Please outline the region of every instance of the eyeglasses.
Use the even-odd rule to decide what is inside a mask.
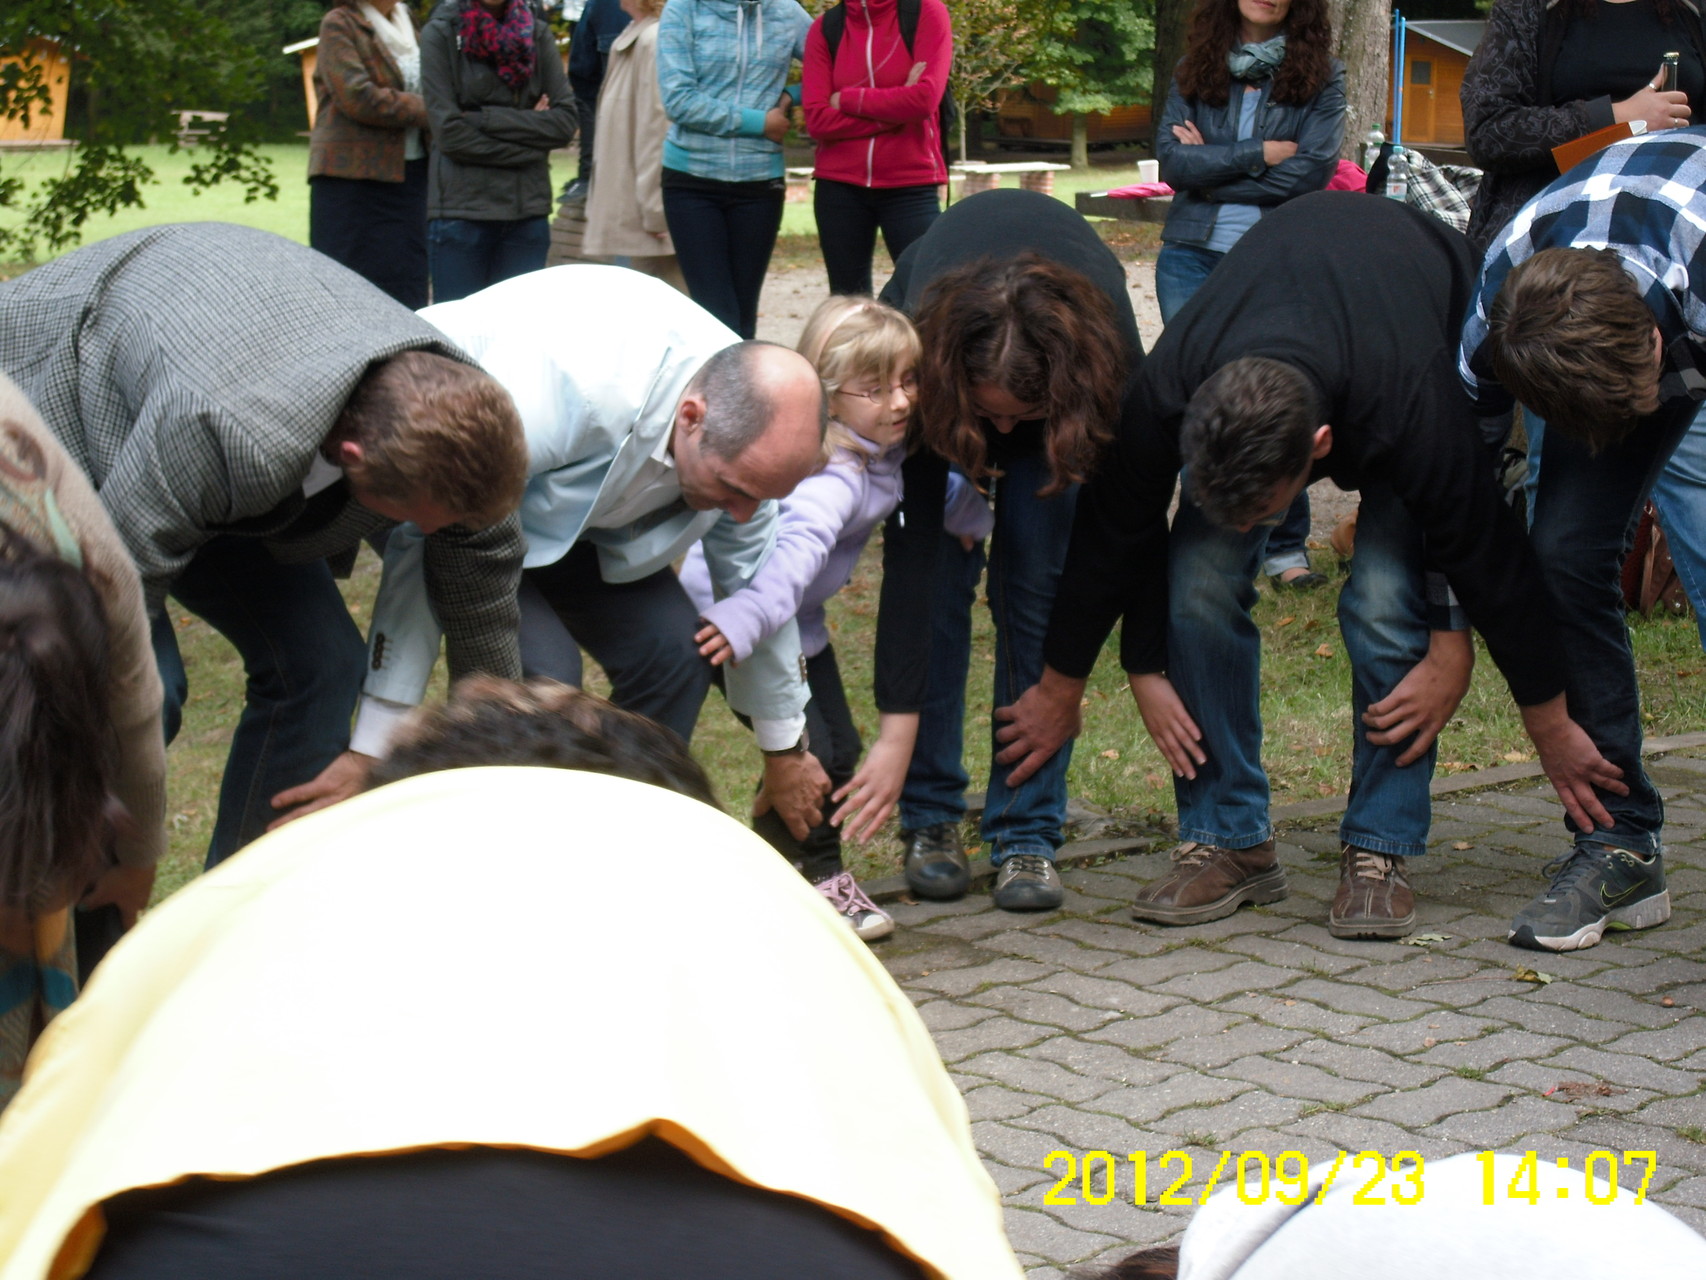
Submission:
[[[892,386],[876,387],[868,390],[858,391],[843,387],[838,389],[839,393],[864,399],[875,405],[880,405],[890,400],[895,392],[899,391],[910,399],[916,396],[918,385],[916,377],[904,379]]]

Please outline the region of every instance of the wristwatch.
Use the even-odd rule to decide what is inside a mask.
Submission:
[[[805,755],[809,750],[809,734],[803,727],[797,743],[785,748],[775,749],[761,749],[762,755],[766,757],[782,757],[794,755]]]

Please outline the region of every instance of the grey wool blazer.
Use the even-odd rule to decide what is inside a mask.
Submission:
[[[303,561],[352,552],[362,538],[393,523],[353,502],[304,522],[301,485],[343,406],[370,363],[408,349],[424,349],[465,361],[469,358],[413,313],[331,259],[275,235],[233,225],[206,223],[157,227],[97,242],[0,285],[0,368],[19,385],[51,430],[90,478],[139,570],[150,615],[160,611],[171,585],[201,545],[222,533],[260,537],[280,561]],[[519,678],[516,594],[524,547],[514,515],[478,533],[455,526],[426,538],[426,574],[430,598],[444,625],[452,678],[475,670]]]

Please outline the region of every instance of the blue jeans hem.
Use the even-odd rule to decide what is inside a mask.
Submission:
[[[1230,849],[1244,849],[1264,842],[1272,837],[1273,831],[1271,825],[1265,825],[1254,834],[1240,834],[1229,836],[1203,829],[1180,827],[1179,842],[1192,842]]]
[[[991,854],[991,865],[997,868],[1010,858],[1019,855],[1033,855],[1042,857],[1052,862],[1055,860],[1056,850],[1045,845],[1022,845],[1004,848],[998,847]]]
[[[902,806],[900,816],[902,830],[910,832],[926,827],[947,823],[960,824],[964,820],[966,811],[963,807],[957,812],[947,809],[915,810]]]
[[[1262,569],[1267,576],[1274,577],[1292,569],[1311,569],[1306,551],[1296,551],[1294,552],[1284,552],[1270,559],[1264,559]]]
[[[1402,841],[1373,837],[1341,827],[1339,834],[1340,841],[1379,854],[1412,858],[1424,855],[1428,851],[1424,842]]]
[[[1574,846],[1578,848],[1590,844],[1629,851],[1647,857],[1662,853],[1662,841],[1658,833],[1644,833],[1622,832],[1615,830],[1590,833],[1575,833]]]

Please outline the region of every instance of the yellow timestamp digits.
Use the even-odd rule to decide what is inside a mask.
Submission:
[[[1508,1182],[1497,1167],[1497,1152],[1481,1152],[1475,1157],[1482,1164],[1483,1204],[1492,1205],[1503,1200],[1534,1205],[1553,1195],[1562,1200],[1570,1198],[1571,1188],[1556,1177],[1547,1181],[1559,1184],[1542,1190],[1539,1176],[1540,1160],[1535,1150],[1523,1152]],[[1592,1205],[1612,1204],[1618,1198],[1619,1164],[1617,1153],[1605,1149],[1590,1152],[1582,1164],[1583,1179],[1582,1196]],[[1634,1200],[1636,1204],[1644,1203],[1647,1189],[1656,1169],[1657,1153],[1652,1150],[1622,1152],[1622,1165],[1645,1165]],[[1558,1157],[1555,1163],[1559,1171],[1568,1171],[1569,1157]]]
[[[1197,1173],[1192,1155],[1180,1149],[1161,1152],[1151,1171],[1150,1152],[1134,1150],[1121,1160],[1107,1150],[1093,1150],[1080,1155],[1057,1149],[1046,1156],[1043,1168],[1059,1177],[1044,1199],[1047,1205],[1110,1204],[1118,1195],[1124,1166],[1130,1166],[1130,1198],[1135,1205],[1185,1206],[1204,1205],[1225,1178],[1243,1202],[1257,1206],[1273,1198],[1289,1206],[1300,1206],[1312,1196],[1309,1159],[1300,1151],[1286,1151],[1273,1158],[1260,1150],[1222,1151],[1198,1194],[1187,1190]],[[1388,1157],[1372,1149],[1353,1153],[1341,1149],[1313,1196],[1319,1204],[1341,1176],[1361,1181],[1351,1200],[1355,1205],[1418,1204],[1423,1197],[1424,1160],[1417,1151],[1403,1150]],[[1151,1201],[1152,1189],[1160,1193]]]

